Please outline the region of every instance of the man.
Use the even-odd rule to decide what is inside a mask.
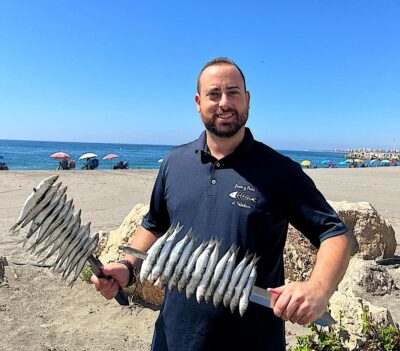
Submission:
[[[175,148],[163,161],[153,191],[149,210],[131,243],[132,247],[146,251],[167,228],[179,222],[186,226],[176,240],[180,240],[190,227],[198,237],[197,243],[215,236],[222,242],[220,251],[223,255],[233,243],[240,245],[239,260],[247,250],[262,256],[257,265],[258,278],[255,284],[274,293],[274,310],[251,303],[243,318],[220,305],[216,310],[211,303],[197,303],[193,297],[187,301],[185,294],[166,291],[163,305],[155,329],[152,346],[152,350],[264,350],[279,351],[285,349],[284,321],[302,324],[308,323],[320,316],[343,275],[349,261],[349,244],[345,226],[314,185],[310,178],[304,174],[299,165],[263,144],[254,140],[249,129],[245,128],[250,105],[250,95],[246,88],[244,75],[236,64],[226,58],[218,58],[208,63],[199,75],[195,100],[198,110],[206,129],[197,141]],[[319,249],[316,264],[309,280],[305,282],[296,282],[285,285],[283,271],[283,251],[289,222],[301,231]],[[107,280],[92,278],[98,290],[108,299],[115,297],[119,286],[125,287],[130,277],[126,262],[107,265],[103,271],[113,279]],[[140,260],[129,256],[131,263],[140,270]]]

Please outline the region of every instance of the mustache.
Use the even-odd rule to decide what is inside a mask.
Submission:
[[[224,110],[219,110],[213,113],[214,118],[215,117],[217,117],[221,114],[229,113],[233,113],[237,115],[238,115],[238,113],[235,109],[231,108]]]

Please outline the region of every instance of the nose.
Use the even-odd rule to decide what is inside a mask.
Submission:
[[[230,102],[229,97],[226,93],[222,93],[221,98],[219,102],[219,107],[224,110],[225,109],[230,108],[231,106]]]

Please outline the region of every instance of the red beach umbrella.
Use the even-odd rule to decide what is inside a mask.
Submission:
[[[107,160],[117,158],[121,157],[120,156],[116,154],[109,154],[105,156],[104,155],[103,160]]]
[[[53,154],[49,157],[53,158],[62,159],[68,159],[72,157],[68,154],[64,152],[58,152]]]

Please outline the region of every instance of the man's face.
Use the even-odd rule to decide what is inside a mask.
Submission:
[[[200,92],[195,97],[195,101],[203,122],[208,131],[219,137],[228,138],[236,134],[246,123],[248,116],[250,97],[249,93],[244,90],[244,83],[240,73],[235,66],[227,64],[217,64],[208,67],[204,70],[200,78]]]

